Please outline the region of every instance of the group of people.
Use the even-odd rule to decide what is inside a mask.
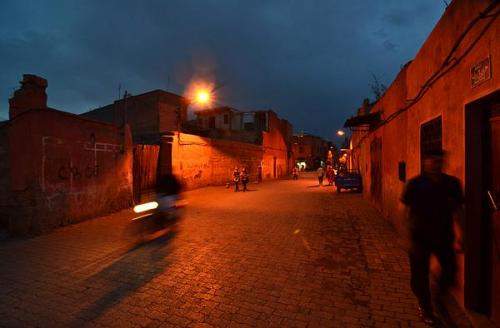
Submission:
[[[241,183],[244,192],[248,190],[247,185],[249,181],[249,175],[245,167],[243,167],[241,171],[236,166],[233,172],[233,182],[235,187],[234,191],[237,192],[241,189],[239,189],[240,183]]]
[[[319,186],[323,185],[323,181],[326,174],[327,182],[328,180],[328,185],[332,186],[334,184],[335,178],[337,172],[336,171],[332,165],[327,165],[326,170],[321,165],[317,170]]]

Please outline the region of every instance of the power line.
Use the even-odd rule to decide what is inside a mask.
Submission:
[[[393,113],[380,123],[373,129],[367,133],[361,138],[353,149],[358,148],[365,139],[374,132],[391,121],[404,112],[408,110],[420,101],[429,90],[436,82],[459,64],[463,59],[472,49],[485,33],[500,14],[500,10],[490,15],[488,15],[496,6],[500,4],[500,0],[494,0],[489,6],[471,21],[455,42],[452,48],[441,65],[426,81],[417,94],[413,99],[409,99],[409,104]],[[491,18],[490,20],[481,31],[475,40],[466,49],[462,55],[457,58],[453,56],[463,40],[472,29],[480,20],[486,18]]]

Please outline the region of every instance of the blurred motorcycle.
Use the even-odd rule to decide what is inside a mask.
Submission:
[[[160,231],[169,229],[173,230],[181,217],[182,209],[188,204],[185,200],[181,198],[180,189],[180,185],[173,175],[163,179],[159,184],[156,195],[148,202],[137,205],[133,208],[134,213],[136,214],[129,224],[128,230],[132,237],[142,240]]]
[[[167,196],[157,196],[155,200],[135,206],[133,210],[137,215],[131,220],[129,230],[132,235],[143,239],[148,236],[163,230],[174,227],[178,222],[181,216],[181,211],[187,203],[176,195],[169,195]]]

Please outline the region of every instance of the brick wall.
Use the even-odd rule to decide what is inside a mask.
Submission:
[[[172,163],[173,173],[180,177],[186,189],[191,189],[199,187],[214,185],[223,185],[232,180],[232,173],[236,165],[240,168],[246,167],[249,172],[251,181],[257,180],[257,169],[262,159],[262,149],[260,146],[232,141],[203,138],[198,136],[186,134],[174,135],[172,146]]]
[[[289,152],[291,155],[291,139],[287,139],[291,134],[289,130],[292,126],[285,120],[281,120],[273,111],[268,111],[268,120],[269,130],[262,133],[262,139],[263,157],[262,166],[264,179],[279,178],[285,177],[290,173],[291,167],[289,160]]]
[[[9,199],[15,204],[10,209],[9,228],[14,234],[39,233],[52,228],[79,221],[130,206],[132,202],[132,153],[131,137],[129,129],[121,130],[112,125],[91,120],[56,110],[45,109],[27,111],[10,122],[8,132],[9,148],[10,186]]]
[[[178,120],[183,123],[187,118],[187,108],[188,104],[185,98],[160,90],[155,90],[135,96],[130,96],[116,101],[112,104],[81,114],[82,116],[119,125],[121,125],[125,122],[130,125],[135,143],[143,143],[158,142],[158,138],[160,134],[178,130]]]
[[[157,134],[159,130],[158,107],[157,97],[154,94],[148,97],[144,96],[131,97],[117,101],[110,105],[82,114],[81,115],[88,118],[110,123],[121,125],[125,122],[130,125],[132,132],[134,136]]]

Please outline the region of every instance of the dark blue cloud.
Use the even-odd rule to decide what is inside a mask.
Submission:
[[[242,1],[225,0],[111,1],[2,1],[0,15],[0,116],[7,116],[8,99],[23,73],[36,73],[49,79],[49,105],[77,113],[111,102],[118,97],[118,85],[134,94],[161,87],[181,94],[194,75],[214,79],[217,84],[225,84],[217,93],[219,102],[243,109],[272,108],[293,123],[297,131],[304,130],[332,138],[333,133],[370,93],[371,71],[385,84],[389,84],[401,66],[413,57],[444,10],[443,3],[435,0],[407,1],[390,0],[352,1],[310,0]]]

